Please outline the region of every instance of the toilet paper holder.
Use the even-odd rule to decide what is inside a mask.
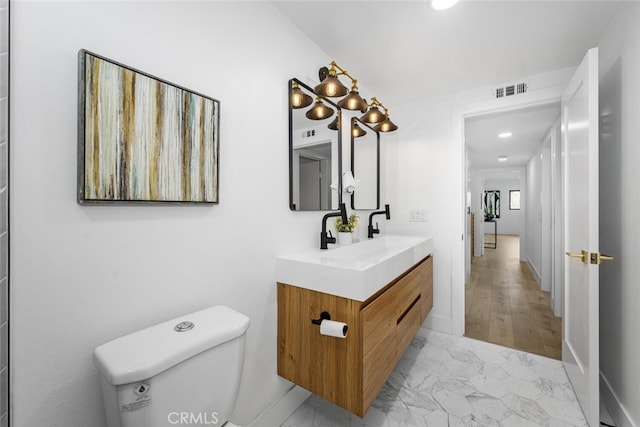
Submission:
[[[312,323],[316,325],[321,325],[321,324],[323,320],[331,320],[331,318],[330,313],[324,311],[320,314],[320,318],[318,319],[312,319]]]
[[[320,334],[330,336],[341,338],[346,338],[348,330],[348,324],[341,322],[335,322],[331,321],[331,315],[327,311],[323,311],[320,315],[320,319],[312,319],[312,323],[316,325],[320,325]],[[327,325],[323,324],[325,320],[332,325]],[[327,329],[323,330],[326,325]]]

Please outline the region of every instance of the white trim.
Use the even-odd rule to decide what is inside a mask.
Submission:
[[[600,397],[610,414],[614,420],[617,427],[639,427],[638,423],[634,423],[628,411],[620,402],[618,397],[604,375],[602,371],[600,371]]]
[[[453,333],[452,319],[441,315],[430,314],[425,321],[421,327],[444,333],[449,334]]]
[[[538,286],[540,286],[541,282],[541,278],[540,274],[537,270],[534,265],[528,257],[528,255],[526,261],[529,268],[533,274]]]
[[[296,410],[312,393],[298,386],[293,385],[281,398],[273,403],[264,411],[253,420],[247,427],[280,427],[288,417],[296,411]]]
[[[452,108],[452,135],[453,141],[458,141],[461,153],[465,153],[464,124],[466,118],[481,115],[498,112],[505,112],[528,107],[547,104],[560,101],[565,86],[561,85],[529,93],[525,96],[508,99],[492,99],[465,105],[457,105]],[[451,302],[452,324],[452,334],[462,336],[465,328],[465,257],[464,244],[460,245],[455,243],[461,241],[460,236],[465,231],[466,210],[466,159],[464,155],[460,155],[460,172],[461,179],[458,185],[460,192],[459,219],[458,226],[452,227],[452,280],[452,298]],[[526,232],[521,237],[521,248],[526,248]]]

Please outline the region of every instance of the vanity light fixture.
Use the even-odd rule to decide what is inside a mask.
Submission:
[[[323,67],[317,72],[320,79],[320,84],[313,88],[314,92],[322,96],[333,98],[350,94],[338,103],[339,108],[345,108],[348,110],[362,110],[363,104],[366,109],[366,102],[362,99],[358,93],[358,81],[351,76],[347,71],[336,63],[336,61],[331,61],[331,68]],[[347,76],[351,82],[351,91],[338,79],[338,76]]]
[[[380,123],[374,127],[374,131],[375,130],[379,132],[389,132],[394,131],[398,129],[398,126],[396,125],[389,119],[388,114],[385,114],[385,120]]]
[[[503,132],[499,134],[498,133],[498,137],[502,139],[508,138],[512,136],[512,133],[510,132]]]
[[[385,116],[375,105],[371,104],[372,105],[369,109],[361,118],[362,121],[366,123],[373,124],[381,123],[384,119]],[[375,97],[372,99],[375,100]]]
[[[367,103],[358,93],[355,81],[354,82],[353,87],[349,94],[337,103],[340,107],[348,110],[365,112],[367,108]]]
[[[367,134],[367,132],[359,126],[358,125],[357,123],[353,123],[351,129],[353,137],[356,138],[361,137]]]
[[[323,120],[330,117],[334,114],[334,110],[326,106],[322,101],[320,97],[317,97],[314,106],[306,112],[305,116],[312,120]]]
[[[315,93],[322,96],[331,97],[341,97],[346,95],[350,91],[340,81],[337,76],[336,65],[335,61],[332,61],[330,70],[323,66],[319,71],[319,76],[321,83],[314,88]],[[343,75],[345,73],[342,68],[338,67]],[[353,80],[347,73],[346,75]]]
[[[433,10],[439,11],[448,9],[454,6],[458,1],[459,0],[431,0],[431,6]]]
[[[327,125],[328,128],[332,130],[339,130],[340,127],[339,122],[339,116],[340,118],[339,114],[332,122]]]
[[[300,88],[298,83],[294,81],[291,88],[291,104],[292,108],[297,109],[304,108],[308,106],[313,102],[313,98],[303,92]]]
[[[341,67],[334,61],[331,61],[330,68],[322,67],[319,71],[319,78],[321,83],[314,88],[315,94],[328,97],[340,97],[348,95],[338,102],[338,106],[345,109],[355,111],[366,111],[367,105],[366,101],[359,95],[357,84],[357,80],[350,75],[345,69]],[[339,81],[338,75],[343,75],[350,79],[352,85],[350,90]]]
[[[508,157],[506,156],[499,156],[498,161],[503,162],[507,161],[508,159]]]
[[[389,118],[388,110],[376,97],[372,97],[371,103],[369,105],[369,110],[360,118],[363,122],[371,124],[378,124],[373,129],[379,132],[389,132],[397,130],[398,126],[393,123]],[[380,107],[384,110],[384,113],[377,108]]]
[[[373,96],[370,103],[361,97],[358,91],[357,80],[334,61],[331,61],[330,68],[324,67],[320,68],[319,73],[320,84],[314,87],[314,91],[317,95],[328,98],[335,97],[345,97],[337,102],[337,106],[346,110],[357,111],[364,113],[360,120],[368,124],[376,125],[375,130],[379,132],[390,132],[399,129],[397,125],[390,121],[388,109]],[[345,76],[351,80],[351,90],[347,89],[338,78],[340,76]],[[335,128],[329,127],[337,131],[337,123]],[[382,108],[385,111],[381,111],[378,107]]]

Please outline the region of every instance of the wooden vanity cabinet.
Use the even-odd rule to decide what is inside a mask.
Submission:
[[[433,258],[430,255],[363,302],[298,287],[294,285],[278,283],[278,374],[287,379],[359,416],[364,416],[432,307],[433,303],[432,280]],[[312,323],[324,310],[332,315],[330,319],[347,323],[349,328],[347,337],[343,339],[320,334],[319,326]]]

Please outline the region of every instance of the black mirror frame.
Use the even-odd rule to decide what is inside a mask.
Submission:
[[[342,196],[342,126],[341,128],[342,117],[341,108],[335,103],[325,97],[315,94],[314,90],[310,87],[296,78],[289,79],[288,90],[289,118],[289,143],[288,147],[289,151],[289,208],[293,211],[297,211],[293,202],[293,116],[293,109],[291,102],[293,87],[293,83],[297,83],[301,87],[302,87],[315,96],[320,98],[324,102],[335,108],[338,116],[338,146],[337,150],[338,160],[338,206],[343,203]],[[335,209],[327,209],[330,210],[337,210],[337,206]],[[318,211],[327,211],[319,209]]]

